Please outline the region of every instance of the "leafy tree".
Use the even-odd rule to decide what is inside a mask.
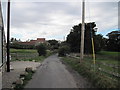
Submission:
[[[59,48],[59,44],[57,40],[48,40],[48,42],[50,45],[50,49],[54,50],[52,49],[58,49]]]
[[[104,36],[100,34],[96,35],[94,37],[95,50],[96,53],[96,51],[100,51],[102,48],[104,51],[106,43],[106,38],[102,37]]]
[[[70,48],[70,46],[66,41],[62,41],[64,42],[61,42],[59,46],[61,47],[62,46],[69,46]]]
[[[10,40],[10,43],[22,42],[21,41],[20,39],[16,40],[18,39],[12,37]]]
[[[80,24],[78,25],[76,25],[72,28],[70,33],[67,37],[67,42],[70,46],[71,50],[71,52],[80,52],[80,48],[81,36],[81,26],[83,25]],[[85,26],[85,36],[84,41],[85,39],[84,46],[84,52],[87,53],[92,53],[92,49],[91,38],[91,33],[94,39],[98,36],[96,36],[96,31],[94,29],[96,26],[95,22],[90,22],[92,23],[86,23]],[[96,52],[100,51],[101,47],[98,47],[97,43],[95,43],[95,50]]]
[[[107,47],[105,48],[109,51],[116,51],[120,52],[120,31],[113,31],[107,34],[108,38],[107,42],[106,43]]]
[[[61,56],[66,56],[66,53],[67,55],[70,51],[70,47],[65,45],[66,46],[62,46],[59,48],[58,55]]]
[[[39,56],[43,56],[41,55],[45,56],[46,54],[46,46],[42,43],[38,45],[37,44],[36,48],[39,55]]]
[[[18,41],[19,42],[21,42],[20,38]]]
[[[13,42],[14,40],[14,38],[11,38],[10,42]]]

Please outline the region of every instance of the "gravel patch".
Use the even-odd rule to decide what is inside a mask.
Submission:
[[[25,72],[25,68],[28,67],[32,67],[34,69],[38,68],[38,67],[42,64],[38,62],[24,61],[14,61],[10,63],[11,65],[11,69],[13,69],[9,72],[4,72],[2,75],[2,88],[11,88],[12,87],[12,83],[19,79],[20,74],[24,72]]]

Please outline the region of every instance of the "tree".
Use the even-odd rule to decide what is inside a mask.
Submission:
[[[10,42],[14,42],[14,38],[11,38]]]
[[[18,39],[12,37],[10,40],[11,43],[20,42],[21,40],[20,39],[16,40]]]
[[[80,48],[81,36],[81,26],[83,25],[80,24],[78,25],[76,25],[72,28],[70,33],[67,37],[67,41],[66,42],[70,45],[71,51],[72,52],[80,52]],[[93,36],[93,38],[96,38],[96,31],[94,29],[96,26],[95,22],[90,22],[92,23],[86,23],[85,26],[85,41],[84,48],[84,52],[88,54],[88,53],[92,53],[92,49],[91,38],[91,33]],[[96,52],[100,50],[101,49],[97,49],[99,48],[95,42],[95,50]]]
[[[104,51],[106,43],[106,38],[102,37],[104,36],[100,34],[98,34],[94,36],[94,40],[95,48],[95,52],[97,52],[101,50],[102,48]]]
[[[116,51],[120,52],[120,31],[113,31],[107,34],[108,38],[107,42],[106,43],[107,47],[105,48],[109,51]]]
[[[20,38],[18,41],[19,42],[21,42]]]
[[[58,49],[59,48],[59,44],[57,40],[48,40],[48,42],[50,45],[50,49],[54,50],[52,49]]]
[[[70,47],[65,45],[66,46],[62,46],[59,48],[58,55],[61,56],[66,56],[66,53],[67,55],[70,51]]]
[[[36,48],[39,55],[39,56],[43,56],[41,55],[45,56],[46,54],[46,46],[42,43],[38,45],[37,44]]]

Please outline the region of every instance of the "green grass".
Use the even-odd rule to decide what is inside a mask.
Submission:
[[[118,67],[120,62],[118,59],[116,59],[118,56],[116,55],[118,52],[108,52],[108,51],[101,51],[101,52],[96,54],[96,65],[98,68],[101,68],[103,69],[110,72],[115,72],[115,73],[119,73],[120,74],[120,70],[114,67]],[[86,60],[87,62],[90,61],[91,65],[93,65],[93,59],[92,56],[86,56],[84,57],[84,60]],[[112,53],[114,53],[113,55]],[[104,65],[105,63],[106,65]],[[111,54],[112,54],[112,55]]]
[[[37,53],[37,50],[31,49],[10,49],[10,53]]]
[[[106,56],[98,55],[96,55],[96,57],[95,61],[98,62],[109,64],[113,64],[111,65],[115,64],[113,65],[118,65],[118,64],[120,61],[115,59],[110,58]],[[93,60],[92,56],[88,57],[90,56],[85,56],[84,58],[85,60],[89,60],[89,61],[93,62]]]
[[[19,61],[33,61],[34,60],[36,62],[42,62],[44,59],[53,54],[51,51],[47,51],[47,55],[45,56],[38,56],[31,58],[23,59],[19,59]]]
[[[114,88],[118,87],[118,81],[111,79],[111,77],[109,75],[102,73],[95,69],[95,71],[93,67],[91,67],[92,63],[90,60],[85,60],[81,63],[79,63],[79,59],[72,58],[68,57],[64,57],[61,59],[69,65],[80,74],[85,77],[89,79],[89,80],[95,87],[100,88]]]
[[[102,51],[96,54],[96,62],[106,63],[107,64],[118,65],[118,63],[120,63],[119,59],[120,57],[118,54],[120,54],[120,52],[114,52],[106,51]],[[84,59],[87,60],[91,60],[92,62],[93,57],[92,59],[92,55],[88,55],[90,56],[85,56]]]
[[[106,51],[100,51],[99,54],[109,55],[112,56],[110,55],[114,56],[118,56],[119,53],[120,55],[120,52],[116,52]]]
[[[101,51],[97,53],[97,57],[101,56],[105,58],[106,59],[110,59],[119,60],[120,58],[119,54],[120,56],[120,52],[115,52],[105,51]]]
[[[71,67],[82,75],[86,77],[97,87],[108,88],[113,87],[111,88],[118,87],[118,83],[119,77],[117,77],[110,73],[118,74],[116,73],[119,73],[120,75],[120,70],[117,68],[115,67],[118,67],[120,62],[118,59],[120,56],[117,55],[120,54],[120,52],[114,52],[106,51],[102,51],[96,54],[96,60],[95,60],[96,62],[95,67],[94,67],[92,55],[85,55],[84,58],[83,63],[78,63],[80,60],[76,58],[66,57],[63,58],[63,61],[70,65]],[[78,54],[77,56],[79,56]],[[99,70],[100,69],[102,70]]]
[[[43,60],[54,53],[53,51],[47,50],[47,52],[46,56],[39,56],[37,52],[37,50],[27,49],[10,49],[11,55],[12,59],[11,57],[12,61],[33,61],[33,60],[37,62],[43,61]]]

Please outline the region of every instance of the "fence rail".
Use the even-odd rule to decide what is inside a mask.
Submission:
[[[101,72],[104,72],[115,77],[120,78],[120,74],[118,73],[106,70],[100,67],[95,67],[95,69]],[[92,64],[91,67],[94,67]]]
[[[113,65],[100,62],[97,62],[95,66],[95,69],[98,71],[106,73],[114,77],[119,78],[120,78],[120,73],[119,75],[118,70],[120,67],[119,65]],[[107,70],[102,67],[103,65],[107,67],[109,67],[113,69],[114,71]],[[68,55],[66,56],[74,58],[79,59],[79,57],[77,57],[73,55],[74,56]],[[94,65],[91,65],[91,63],[87,63],[87,65],[88,65],[92,68],[94,68]]]

